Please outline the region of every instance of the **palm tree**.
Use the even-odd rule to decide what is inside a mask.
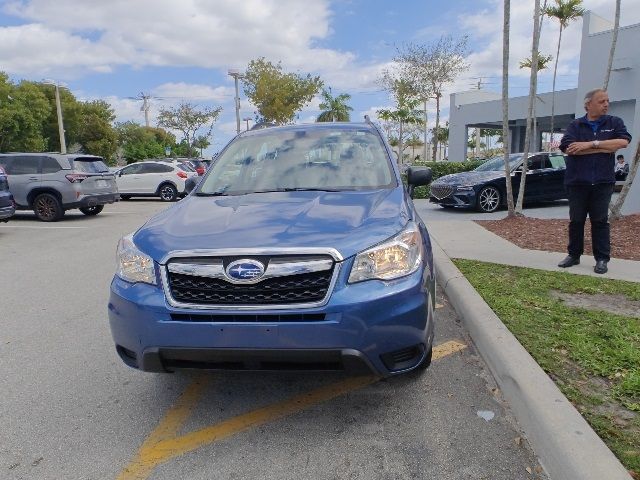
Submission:
[[[551,146],[553,140],[554,122],[555,94],[555,89],[559,56],[563,29],[567,27],[572,20],[575,20],[584,14],[584,10],[581,6],[583,0],[555,0],[556,5],[546,7],[544,13],[550,17],[555,18],[559,21],[560,25],[557,52],[555,62],[553,79],[552,94],[551,119],[551,140],[549,143],[549,151]]]
[[[504,150],[504,157],[508,213],[508,217],[515,217],[515,212],[509,160],[509,142],[510,144],[508,109],[508,77],[509,55],[510,12],[510,0],[504,0],[503,29],[503,35],[502,96],[502,104],[503,122],[502,131]]]
[[[603,89],[607,90],[611,72],[614,55],[617,42],[618,30],[619,32],[620,12],[621,0],[616,0],[616,5],[614,25],[612,41],[606,74],[605,75],[605,79],[603,85]]]
[[[319,106],[321,110],[323,110],[317,118],[317,122],[349,121],[350,119],[349,111],[354,109],[345,103],[352,97],[348,94],[344,93],[332,98],[330,87],[328,90],[323,90],[322,93],[323,102]]]
[[[547,68],[549,63],[553,59],[552,55],[538,54],[538,66],[537,70],[539,71]],[[537,145],[537,123],[536,104],[534,101],[533,114],[533,133],[534,145]],[[520,62],[520,69],[527,68],[531,68],[531,58],[528,57]]]

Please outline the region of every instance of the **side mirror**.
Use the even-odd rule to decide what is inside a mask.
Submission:
[[[189,177],[185,182],[185,192],[188,194],[192,192],[197,185],[199,180],[194,177]]]
[[[412,166],[407,169],[407,181],[409,185],[418,186],[428,185],[432,180],[432,172],[431,168],[427,167],[416,167]]]

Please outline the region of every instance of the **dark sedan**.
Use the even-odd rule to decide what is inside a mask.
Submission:
[[[490,159],[472,171],[453,174],[440,177],[431,184],[430,202],[439,204],[444,207],[452,207],[475,208],[482,212],[492,212],[502,206],[506,205],[506,192],[505,169],[503,156],[498,156]],[[527,168],[524,200],[528,202],[557,200],[567,198],[564,186],[565,160],[562,153],[551,152],[529,153]],[[509,154],[509,161],[514,199],[517,195],[522,174],[523,154]]]
[[[9,189],[7,177],[3,169],[0,166],[0,221],[5,222],[15,213],[15,204],[13,196],[10,192]]]

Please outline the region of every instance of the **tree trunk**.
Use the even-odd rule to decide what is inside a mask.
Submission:
[[[528,156],[530,149],[530,144],[534,104],[536,98],[537,82],[538,58],[538,52],[540,28],[540,0],[535,0],[534,13],[534,20],[532,48],[532,56],[531,54],[532,63],[530,71],[530,83],[527,120],[524,147],[522,168],[516,210],[516,214],[522,215],[525,188],[526,186],[526,179]]]
[[[440,94],[436,93],[435,97],[436,101],[436,115],[435,128],[432,142],[433,144],[433,160],[437,162],[437,155],[438,137],[439,129],[440,107]]]
[[[603,89],[607,90],[610,78],[610,77],[618,35],[620,18],[620,12],[621,0],[616,0],[616,4],[614,25],[613,34],[609,57],[607,69],[603,85]]]
[[[403,164],[404,163],[403,158],[403,124],[401,120],[399,123],[399,135],[398,139],[399,157],[399,164]]]
[[[425,121],[424,128],[424,156],[423,161],[427,161],[427,151],[428,147],[427,144],[428,126],[427,119],[428,121],[427,112],[427,101],[425,98],[424,103],[424,123]]]
[[[635,155],[632,161],[628,175],[624,185],[613,206],[610,206],[610,216],[612,220],[618,219],[622,216],[621,209],[637,173],[640,162],[640,142],[638,142]]]
[[[558,62],[558,58],[560,53],[561,40],[562,36],[562,32],[563,28],[561,23],[560,26],[558,43],[557,52],[555,62],[553,79],[552,92],[551,116],[551,120],[550,131],[551,135],[547,150],[547,151],[551,151],[553,142],[554,134],[554,122],[555,100],[555,89],[557,73]]]
[[[509,164],[509,146],[510,142],[508,108],[509,99],[508,90],[509,45],[510,15],[510,0],[504,0],[503,29],[503,54],[502,97],[503,129],[504,161],[505,165],[506,185],[508,213],[508,217],[515,216],[512,185]]]

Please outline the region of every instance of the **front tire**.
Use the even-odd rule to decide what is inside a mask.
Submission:
[[[84,214],[88,216],[93,216],[97,215],[103,210],[104,206],[105,205],[94,205],[96,206],[88,207],[82,207],[78,209]]]
[[[492,186],[485,186],[478,194],[477,205],[477,209],[482,212],[489,213],[496,211],[500,205],[501,200],[501,196],[500,192],[496,187]]]
[[[33,209],[36,216],[40,221],[47,222],[54,222],[59,220],[63,217],[65,212],[59,199],[54,194],[48,193],[42,193],[35,198],[33,204]]]
[[[169,202],[177,201],[178,195],[177,189],[173,185],[169,184],[164,184],[159,187],[159,195],[162,201]]]

